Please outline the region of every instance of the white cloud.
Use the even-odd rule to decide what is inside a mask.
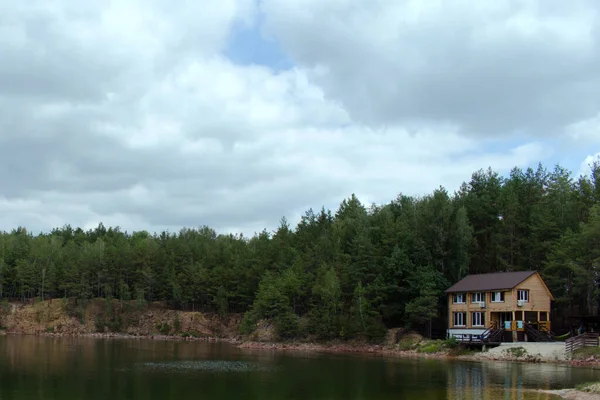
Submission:
[[[591,171],[590,166],[595,162],[599,162],[600,160],[600,152],[598,152],[598,153],[586,156],[586,158],[581,162],[577,176],[590,176]]]
[[[512,10],[496,2],[419,3],[317,1],[260,2],[269,28],[298,65],[282,72],[261,65],[235,65],[222,54],[236,26],[257,24],[256,4],[250,0],[205,4],[195,2],[131,1],[85,4],[71,1],[12,3],[1,0],[0,33],[0,168],[0,230],[24,225],[34,231],[67,224],[89,228],[100,222],[129,229],[176,230],[183,226],[211,225],[221,231],[233,229],[248,233],[274,227],[283,215],[293,221],[308,208],[335,207],[353,191],[366,201],[387,202],[399,193],[424,194],[441,185],[453,191],[475,170],[490,166],[501,171],[532,164],[556,154],[542,137],[571,124],[571,132],[578,132],[578,149],[595,135],[596,97],[568,97],[555,105],[555,96],[592,93],[595,87],[577,86],[573,73],[586,70],[579,82],[589,82],[597,72],[590,70],[594,7],[583,13],[585,2],[576,2],[569,10],[554,2],[555,11],[531,6]],[[501,137],[513,130],[528,131],[515,143]],[[494,143],[473,132],[500,134]],[[576,21],[578,25],[561,36],[552,36]],[[569,101],[563,113],[555,111]]]

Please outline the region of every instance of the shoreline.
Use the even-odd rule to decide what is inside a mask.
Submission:
[[[235,338],[225,338],[213,336],[192,336],[170,335],[157,334],[147,335],[140,335],[125,333],[116,333],[112,332],[108,333],[58,333],[46,332],[32,333],[12,332],[0,331],[0,336],[19,336],[36,337],[59,338],[75,338],[110,339],[116,340],[121,339],[125,340],[129,339],[166,341],[213,342],[223,342],[233,344],[240,343],[240,340]]]
[[[243,350],[266,350],[282,352],[301,352],[331,354],[358,354],[404,358],[411,358],[474,361],[491,361],[537,363],[545,363],[587,368],[600,368],[600,360],[593,359],[571,360],[559,360],[534,356],[517,357],[508,355],[491,354],[487,352],[476,352],[469,354],[454,353],[450,351],[426,352],[420,352],[416,350],[402,350],[394,346],[359,343],[350,343],[336,342],[326,343],[304,342],[268,342],[248,341],[238,337],[196,336],[188,336],[155,334],[147,335],[123,333],[59,333],[45,332],[31,333],[0,331],[0,336],[33,336],[53,338],[66,338],[123,339],[193,342],[227,343]]]
[[[400,358],[448,359],[459,357],[443,352],[427,353],[414,350],[403,350],[383,345],[379,345],[340,343],[310,343],[288,342],[267,342],[241,341],[236,347],[241,349],[256,350],[267,350],[289,352],[302,352],[332,354],[357,354],[389,356],[394,356]]]

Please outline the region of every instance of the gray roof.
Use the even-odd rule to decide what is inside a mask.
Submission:
[[[481,274],[475,274],[467,276],[445,291],[446,293],[467,292],[489,291],[498,290],[511,289],[513,288],[526,279],[536,273],[536,271],[519,271],[517,272],[504,272]]]

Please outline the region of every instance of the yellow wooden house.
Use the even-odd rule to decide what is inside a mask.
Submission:
[[[495,337],[500,341],[546,340],[551,329],[551,302],[554,298],[538,272],[534,271],[518,271],[468,275],[447,290],[448,302],[448,325],[447,336],[465,340],[480,340],[495,332]]]

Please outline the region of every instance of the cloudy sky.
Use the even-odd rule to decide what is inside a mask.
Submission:
[[[477,169],[491,167],[505,174],[512,167],[560,163],[577,174],[600,150],[600,3],[596,0],[451,1],[313,0],[231,0],[209,1],[124,0],[88,2],[77,0],[0,1],[0,230],[24,226],[35,232],[66,224],[90,228],[101,222],[129,230],[147,229],[152,231],[209,225],[221,232],[252,232],[275,228],[282,215],[294,223],[307,208],[335,207],[353,192],[366,202],[386,203],[399,193],[424,194],[441,185],[453,191]]]

